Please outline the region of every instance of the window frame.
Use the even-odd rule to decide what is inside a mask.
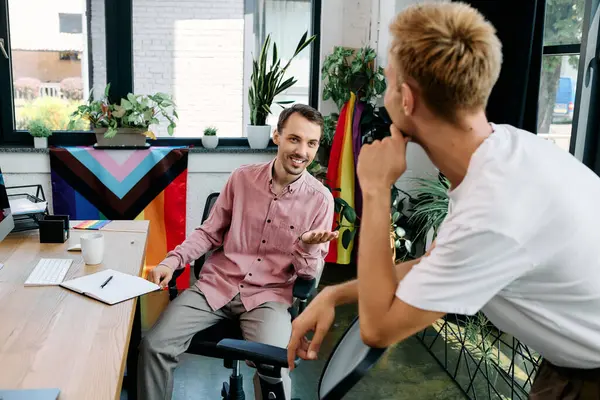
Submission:
[[[543,45],[542,58],[546,56],[562,56],[579,55],[580,57],[577,76],[577,81],[575,93],[573,117],[571,127],[571,135],[569,141],[569,152],[575,156],[577,122],[578,116],[580,111],[581,89],[582,79],[579,78],[582,76],[582,66],[583,60],[581,56],[582,51],[585,51],[587,44],[587,33],[589,28],[590,8],[591,2],[596,0],[585,0],[584,15],[582,25],[582,36],[581,43]],[[545,13],[543,19],[545,24]]]
[[[133,83],[133,0],[105,0],[105,10],[112,10],[105,14],[106,56],[106,78],[111,84],[110,99],[113,101],[125,96],[130,92],[134,92]],[[0,146],[33,147],[33,139],[23,130],[14,130],[14,103],[12,83],[12,59],[6,60],[0,52]],[[318,108],[320,69],[320,45],[322,0],[311,0],[311,9],[310,34],[317,35],[317,39],[310,46],[311,55],[309,77],[309,105]],[[89,131],[54,131],[49,140],[49,145],[60,146],[88,146],[96,142],[94,133]],[[202,147],[201,136],[188,138],[162,137],[147,142],[154,146],[189,146]],[[0,0],[0,38],[5,38],[5,49],[10,50],[8,0]],[[218,147],[249,147],[247,137],[220,137]],[[90,0],[86,1],[88,17],[86,23],[89,27],[91,16]],[[88,29],[88,41],[91,40]],[[122,40],[127,36],[131,40]],[[90,73],[90,81],[94,78]],[[89,85],[93,88],[93,81]]]
[[[578,78],[575,101],[576,105],[574,109],[570,151],[574,156],[598,175],[600,175],[600,116],[595,111],[600,103],[600,78],[598,77],[599,67],[597,55],[600,50],[600,30],[597,23],[593,24],[593,20],[599,19],[600,9],[600,0],[586,0],[586,7],[585,7],[578,73]],[[588,118],[580,123],[579,119],[581,111],[580,105],[585,96]],[[587,48],[595,44],[595,48]]]

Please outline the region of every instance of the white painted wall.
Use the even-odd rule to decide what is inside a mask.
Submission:
[[[232,170],[242,165],[270,161],[275,154],[263,153],[190,153],[188,161],[187,206],[187,232],[190,232],[201,223],[202,214],[207,196],[212,193],[221,191]],[[13,186],[35,184],[41,184],[52,211],[52,191],[50,177],[50,166],[48,154],[18,152],[20,153],[0,153],[0,166],[7,186]]]

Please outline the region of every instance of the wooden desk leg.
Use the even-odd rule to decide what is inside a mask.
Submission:
[[[137,298],[132,329],[127,359],[127,388],[128,400],[137,400],[137,378],[138,356],[138,347],[141,341],[141,303],[139,298]]]

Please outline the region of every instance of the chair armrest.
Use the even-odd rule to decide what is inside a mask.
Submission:
[[[176,282],[177,278],[184,272],[184,268],[175,270],[171,279],[168,283],[168,287],[169,295],[171,301],[175,299],[177,297],[178,293]]]
[[[301,300],[307,300],[311,296],[313,292],[316,288],[316,278],[308,279],[297,278],[294,284],[293,289],[293,297],[297,298]]]
[[[229,339],[223,339],[217,344],[217,348],[227,351],[229,357],[240,360],[245,360],[254,362],[256,364],[263,364],[283,368],[288,368],[287,353],[287,349],[259,343],[251,342],[243,340]],[[298,365],[299,359],[295,359],[295,365]]]

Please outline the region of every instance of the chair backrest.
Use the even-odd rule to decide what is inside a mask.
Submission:
[[[323,370],[318,389],[319,399],[324,400],[329,400],[342,399],[345,394],[359,381],[380,358],[385,353],[386,349],[376,349],[365,345],[361,339],[359,321],[357,316],[350,325],[336,345]]]
[[[207,220],[214,205],[219,195],[217,191],[216,193],[211,193],[207,198],[204,209],[201,223],[203,223]],[[201,269],[206,259],[210,255],[211,251],[207,253],[194,262],[194,274],[197,280]]]

